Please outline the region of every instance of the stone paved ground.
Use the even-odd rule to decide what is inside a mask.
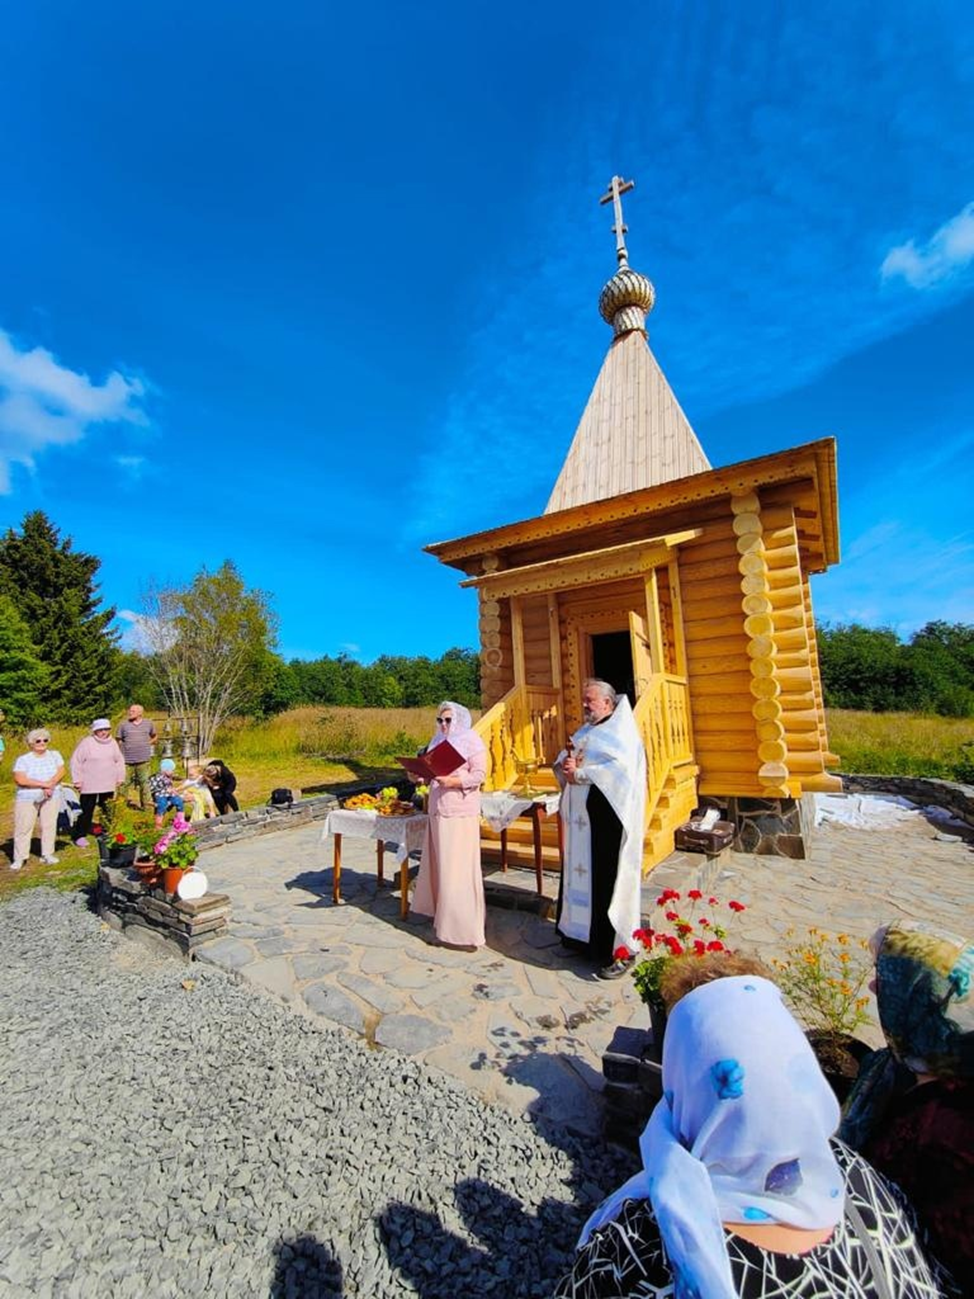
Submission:
[[[398,891],[376,888],[374,846],[367,841],[344,840],[342,879],[344,906],[331,903],[331,845],[320,841],[320,826],[313,825],[208,851],[201,862],[212,888],[229,893],[234,907],[230,935],[207,946],[204,957],[298,1010],[338,1024],[380,1046],[408,1053],[458,1078],[486,1100],[594,1133],[599,1127],[600,1058],[617,1024],[645,1025],[645,1013],[629,981],[601,982],[586,963],[562,950],[550,921],[528,911],[488,905],[487,947],[474,955],[432,946],[430,922],[417,916],[400,921]],[[931,919],[967,932],[974,924],[974,833],[945,830],[918,812],[894,829],[876,831],[829,825],[819,828],[810,859],[803,862],[726,853],[714,864],[699,856],[675,854],[656,870],[644,890],[645,915],[660,887],[709,887],[725,901],[735,896],[750,907],[734,929],[738,946],[751,946],[766,958],[782,952],[784,930],[814,924],[866,938],[884,920],[913,917]],[[533,893],[534,873],[513,871],[488,877],[489,898],[495,881]],[[557,880],[547,877],[546,894],[556,896]]]

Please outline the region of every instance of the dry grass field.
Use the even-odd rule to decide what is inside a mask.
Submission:
[[[433,733],[435,709],[360,709],[341,707],[301,707],[259,723],[235,718],[222,729],[212,756],[223,758],[238,777],[238,798],[243,808],[266,802],[273,787],[284,786],[306,790],[359,779],[380,778],[396,768],[395,755],[415,752]],[[953,719],[905,714],[879,714],[832,710],[829,715],[830,747],[842,758],[842,770],[890,774],[912,774],[972,780],[974,760],[974,719]],[[7,733],[7,752],[0,782],[0,897],[41,882],[70,890],[91,882],[96,874],[96,851],[79,851],[68,840],[58,843],[59,867],[44,867],[34,859],[19,875],[6,870],[11,848],[13,787],[9,769],[15,757],[25,749],[21,737]],[[51,727],[52,742],[67,760],[79,739],[87,732],[85,727]]]

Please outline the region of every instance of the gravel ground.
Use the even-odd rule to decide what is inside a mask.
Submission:
[[[545,1296],[563,1270],[589,1208],[632,1171],[626,1157],[560,1130],[541,1131],[497,1108],[487,1107],[453,1081],[398,1055],[313,1023],[212,969],[161,957],[112,932],[88,910],[84,898],[35,889],[0,908],[0,1296],[262,1296]]]

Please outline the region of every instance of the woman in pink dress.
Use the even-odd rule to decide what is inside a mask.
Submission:
[[[430,784],[428,823],[412,909],[415,913],[432,916],[437,941],[452,946],[474,948],[485,945],[485,904],[480,855],[480,788],[486,776],[486,749],[480,737],[473,731],[470,710],[452,701],[445,701],[437,707],[437,730],[426,751],[447,740],[467,761],[449,775],[436,778]]]

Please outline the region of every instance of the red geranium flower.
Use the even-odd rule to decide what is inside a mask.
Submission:
[[[687,894],[688,898],[696,901],[701,900],[703,896],[701,891],[698,889],[692,889]]]
[[[700,939],[695,939],[693,945],[695,954],[698,956],[702,956],[707,949],[706,943]]]
[[[672,923],[677,922],[680,918],[678,913],[672,910],[666,912],[665,915],[666,920]]]
[[[632,954],[626,946],[621,946],[616,948],[613,954],[614,960],[621,961],[625,961],[631,959]]]
[[[706,945],[706,950],[713,952],[722,952],[726,950],[724,944],[718,940],[713,940]]]
[[[709,928],[712,922],[706,917],[701,917],[698,922],[702,928]]]
[[[114,837],[114,841],[119,844],[124,844],[126,841],[126,836],[122,833],[117,833]]]
[[[732,900],[728,904],[730,909],[735,912],[742,912],[746,909],[745,905],[737,901]]]
[[[708,900],[709,904],[713,906],[719,905],[719,900],[715,897],[711,896]]]

